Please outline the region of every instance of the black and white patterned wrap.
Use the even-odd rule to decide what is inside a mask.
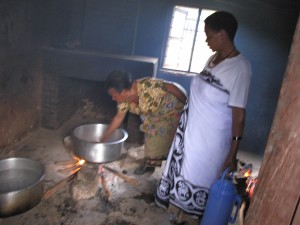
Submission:
[[[184,157],[184,133],[188,118],[188,103],[186,103],[183,114],[182,114],[179,125],[176,132],[170,152],[167,173],[162,175],[161,179],[158,186],[156,196],[156,202],[161,206],[165,208],[171,203],[179,207],[186,212],[191,214],[200,216],[203,214],[205,206],[207,201],[208,195],[209,190],[206,188],[198,187],[185,180],[181,173],[182,161]]]

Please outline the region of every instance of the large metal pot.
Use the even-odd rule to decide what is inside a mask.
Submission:
[[[101,137],[108,125],[102,124],[84,124],[86,125],[81,125],[73,129],[71,136],[72,140],[74,154],[78,157],[92,163],[101,163],[110,162],[118,159],[124,146],[125,141],[128,137],[128,133],[123,129],[118,129],[113,133],[108,141],[101,143],[99,142],[99,138]]]
[[[0,216],[5,217],[15,215],[26,211],[32,208],[38,204],[41,200],[43,196],[43,180],[45,173],[45,169],[43,165],[33,160],[26,158],[10,158],[6,159],[0,160]]]

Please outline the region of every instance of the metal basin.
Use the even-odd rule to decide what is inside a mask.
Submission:
[[[0,216],[5,217],[15,215],[26,211],[32,208],[38,204],[41,200],[43,196],[43,180],[45,173],[45,169],[43,165],[33,160],[25,158],[10,158],[6,159],[0,160]]]
[[[124,146],[124,142],[128,137],[128,133],[123,129],[117,129],[112,135],[108,141],[101,143],[99,142],[99,138],[101,137],[108,125],[102,124],[86,124],[77,127],[73,130],[71,135],[73,147],[73,152],[76,156],[89,162],[96,163],[101,163],[110,162],[118,159]]]

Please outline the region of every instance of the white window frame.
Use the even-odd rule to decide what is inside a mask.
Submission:
[[[173,9],[172,17],[166,42],[163,56],[162,69],[164,70],[184,73],[185,74],[196,74],[201,72],[205,64],[208,59],[213,53],[209,48],[206,43],[206,36],[204,30],[204,21],[206,17],[216,11],[214,10],[191,7],[176,5]]]

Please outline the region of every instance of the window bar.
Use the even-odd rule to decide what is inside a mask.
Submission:
[[[188,72],[190,72],[191,68],[192,60],[193,62],[192,58],[193,60],[193,56],[196,40],[196,39],[198,31],[198,27],[200,20],[200,16],[201,12],[199,9],[198,14],[198,16],[195,30],[194,37],[193,41],[191,54],[189,63]]]
[[[170,25],[169,27],[168,25],[169,32],[168,30],[168,34],[167,38],[168,37],[166,42],[165,45],[163,52],[162,67],[163,69],[164,67],[164,66],[167,54],[166,55],[167,51],[168,47],[169,47],[170,35],[171,31],[171,27],[172,25]],[[172,24],[172,22],[174,18],[175,9],[173,9],[172,14],[171,24]]]

